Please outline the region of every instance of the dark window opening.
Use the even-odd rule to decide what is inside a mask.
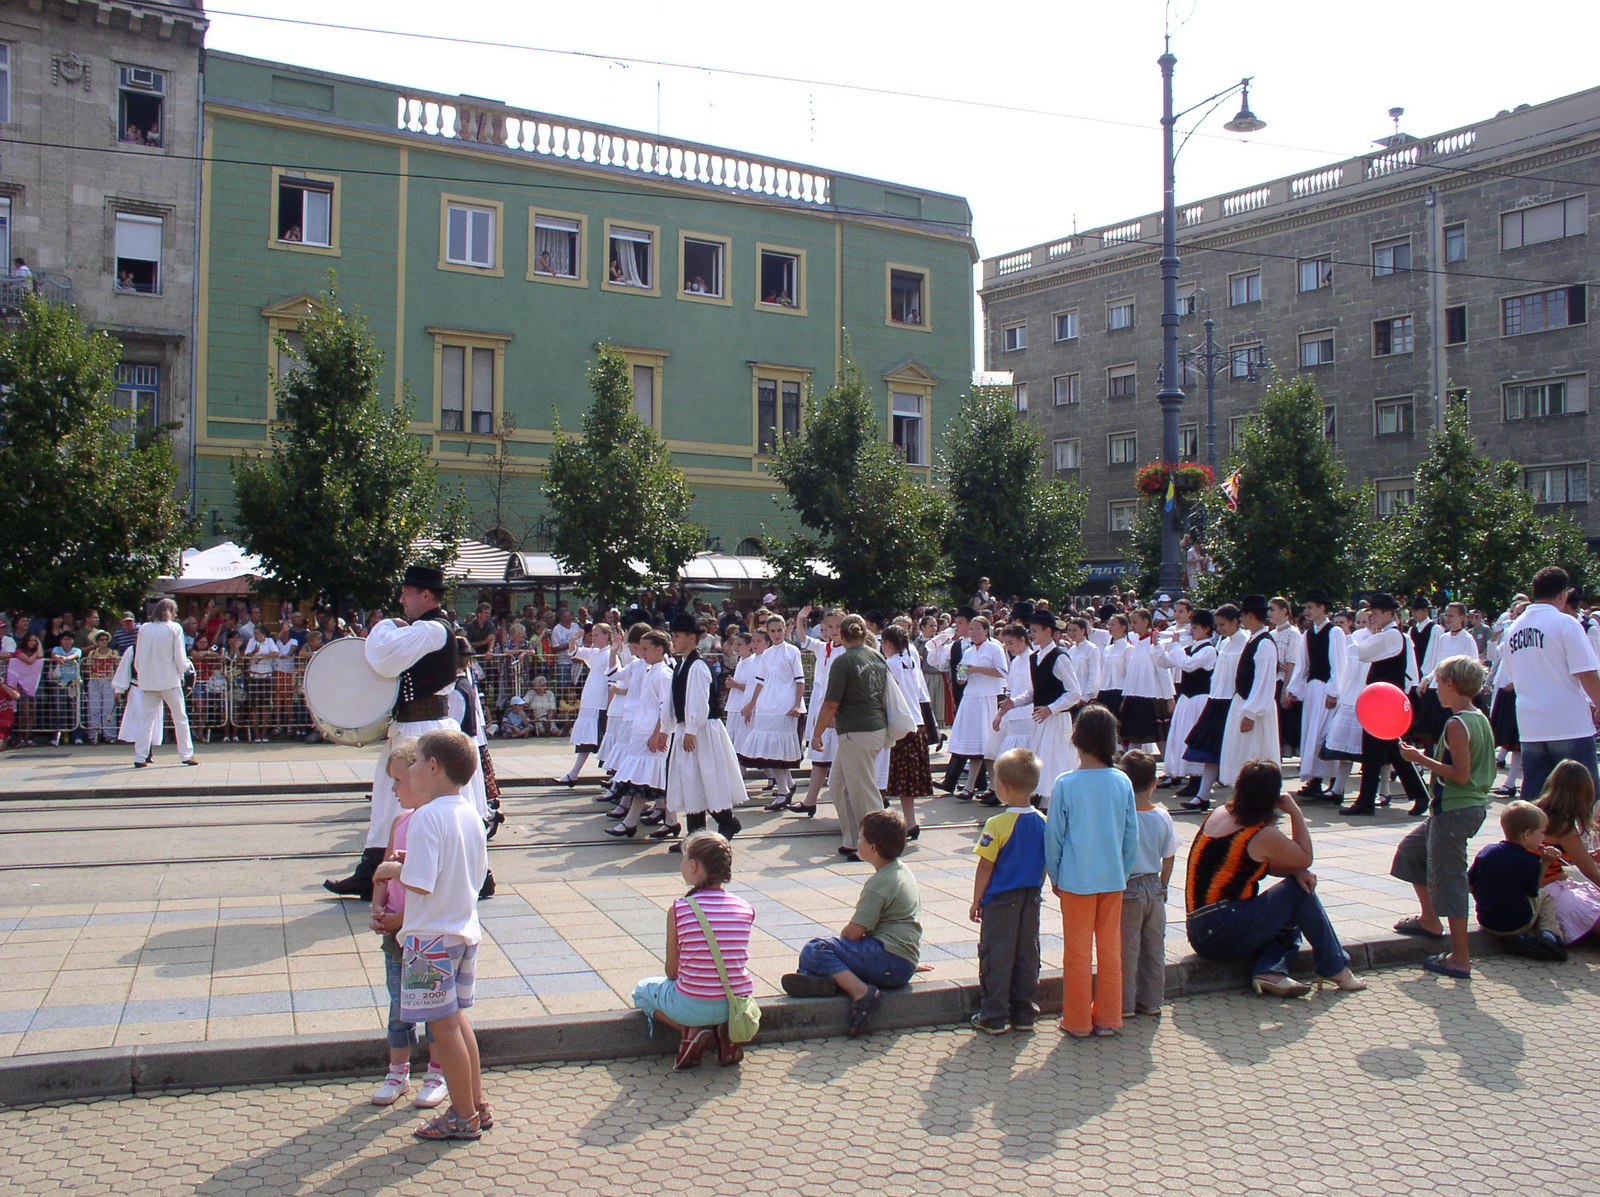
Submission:
[[[775,306],[798,307],[798,258],[793,255],[763,250],[760,263],[761,303]]]
[[[1465,343],[1468,339],[1467,326],[1467,308],[1463,305],[1445,309],[1446,325],[1446,343],[1452,345]]]
[[[284,242],[309,244],[326,247],[331,245],[331,220],[333,185],[319,182],[301,181],[280,183],[277,239]]]
[[[119,118],[119,142],[158,147],[162,146],[163,114],[163,96],[148,93],[124,90],[120,93]]]
[[[890,318],[895,322],[920,326],[923,322],[923,292],[924,276],[916,273],[895,270],[890,273]]]
[[[719,298],[723,296],[723,246],[719,243],[685,239],[683,251],[683,292],[691,294],[701,294]]]

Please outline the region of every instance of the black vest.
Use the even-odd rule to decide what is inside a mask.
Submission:
[[[455,689],[463,698],[463,712],[460,724],[462,732],[473,739],[477,733],[477,723],[475,705],[473,701],[474,687],[473,682],[467,677],[457,677]]]
[[[448,613],[439,608],[435,608],[413,620],[413,624],[429,621],[439,623],[446,631],[446,642],[442,648],[428,653],[400,674],[396,718],[403,722],[443,718],[444,714],[426,714],[419,711],[416,704],[426,707],[440,692],[454,685],[459,669],[459,660],[455,638],[456,626]],[[447,699],[438,696],[437,705],[447,710]]]
[[[675,723],[685,723],[688,677],[694,663],[702,661],[697,649],[682,658],[675,664],[671,686],[671,700]],[[709,719],[722,719],[723,713],[720,692],[716,680],[713,676],[708,683]]]
[[[1036,658],[1031,651],[1029,664],[1034,706],[1039,707],[1049,706],[1060,699],[1065,693],[1065,686],[1054,673],[1055,660],[1062,650],[1054,644],[1047,652]]]
[[[1179,697],[1208,697],[1214,669],[1197,669],[1185,672],[1179,671],[1175,687]],[[1212,644],[1209,639],[1193,643],[1185,648],[1185,654],[1192,658],[1200,649]],[[1252,663],[1252,677],[1254,667]]]
[[[1235,691],[1237,696],[1243,698],[1248,696],[1253,688],[1257,668],[1256,657],[1263,640],[1271,639],[1271,632],[1264,629],[1262,631],[1252,634],[1243,652],[1236,672]]]
[[[1326,683],[1330,682],[1332,678],[1330,652],[1331,632],[1334,626],[1330,620],[1319,629],[1313,628],[1305,634],[1304,642],[1307,655],[1308,675],[1310,680]]]
[[[1366,677],[1366,685],[1378,682],[1387,682],[1403,690],[1407,689],[1407,671],[1405,655],[1407,648],[1403,637],[1401,650],[1387,658],[1370,662]]]
[[[1431,621],[1425,629],[1413,628],[1409,631],[1408,635],[1419,674],[1434,635],[1438,628],[1437,621]],[[1397,683],[1404,689],[1404,682]]]

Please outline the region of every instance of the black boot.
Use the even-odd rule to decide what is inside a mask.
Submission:
[[[952,753],[948,759],[946,771],[939,787],[946,793],[952,793],[957,789],[957,784],[969,758],[963,755]]]
[[[385,848],[365,848],[361,858],[350,877],[337,881],[325,880],[323,884],[328,891],[340,897],[358,898],[364,901],[371,901],[373,886],[373,875],[384,857]]]
[[[1183,799],[1193,798],[1198,795],[1201,778],[1197,775],[1192,775],[1183,782],[1181,787],[1173,797]]]
[[[711,816],[721,834],[730,841],[742,829],[742,825],[731,810],[711,812]]]
[[[485,880],[478,896],[480,900],[493,897],[496,891],[496,884],[492,872],[486,870]]]

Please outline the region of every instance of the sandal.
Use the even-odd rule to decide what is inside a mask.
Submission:
[[[685,1028],[682,1032],[673,1070],[689,1070],[699,1066],[705,1051],[717,1037],[709,1026],[696,1028]]]
[[[724,1023],[718,1025],[715,1030],[718,1052],[718,1064],[723,1067],[738,1065],[744,1059],[744,1050],[743,1045],[731,1040],[728,1024]]]
[[[1425,970],[1449,977],[1466,980],[1471,980],[1471,973],[1469,969],[1462,969],[1448,964],[1448,954],[1440,954],[1423,959],[1422,966]]]
[[[852,1003],[852,1011],[848,1035],[854,1037],[865,1032],[869,1023],[879,1007],[883,997],[882,990],[875,986],[869,986],[863,996]]]
[[[1343,980],[1330,977],[1318,976],[1315,987],[1319,995],[1325,987],[1340,992],[1361,992],[1368,989],[1368,983],[1360,977],[1346,970],[1346,975]]]
[[[481,1122],[476,1111],[466,1119],[461,1118],[451,1109],[418,1127],[413,1133],[415,1138],[434,1141],[453,1140],[478,1140],[481,1136]]]
[[[1403,935],[1434,939],[1443,939],[1448,937],[1444,931],[1434,932],[1428,930],[1422,926],[1420,916],[1410,916],[1399,921],[1392,927],[1395,931]]]
[[[491,1129],[495,1123],[488,1103],[481,1103],[476,1106],[479,1128],[484,1131]]]

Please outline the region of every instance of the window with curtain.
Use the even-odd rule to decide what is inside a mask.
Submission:
[[[578,278],[581,273],[580,243],[581,229],[578,221],[540,215],[535,217],[534,273],[562,278]]]
[[[488,435],[494,433],[495,350],[488,348],[445,344],[442,348],[441,369],[440,425],[441,431],[454,432],[469,431],[476,434]]]
[[[610,268],[609,280],[612,284],[648,288],[653,286],[652,252],[653,236],[650,231],[612,226],[610,240]]]
[[[893,443],[902,460],[909,465],[924,465],[923,436],[923,396],[913,393],[897,393],[892,395],[893,429]]]
[[[645,424],[654,427],[656,412],[655,389],[655,369],[652,365],[637,365],[632,366],[632,378],[634,390],[634,409]]]

